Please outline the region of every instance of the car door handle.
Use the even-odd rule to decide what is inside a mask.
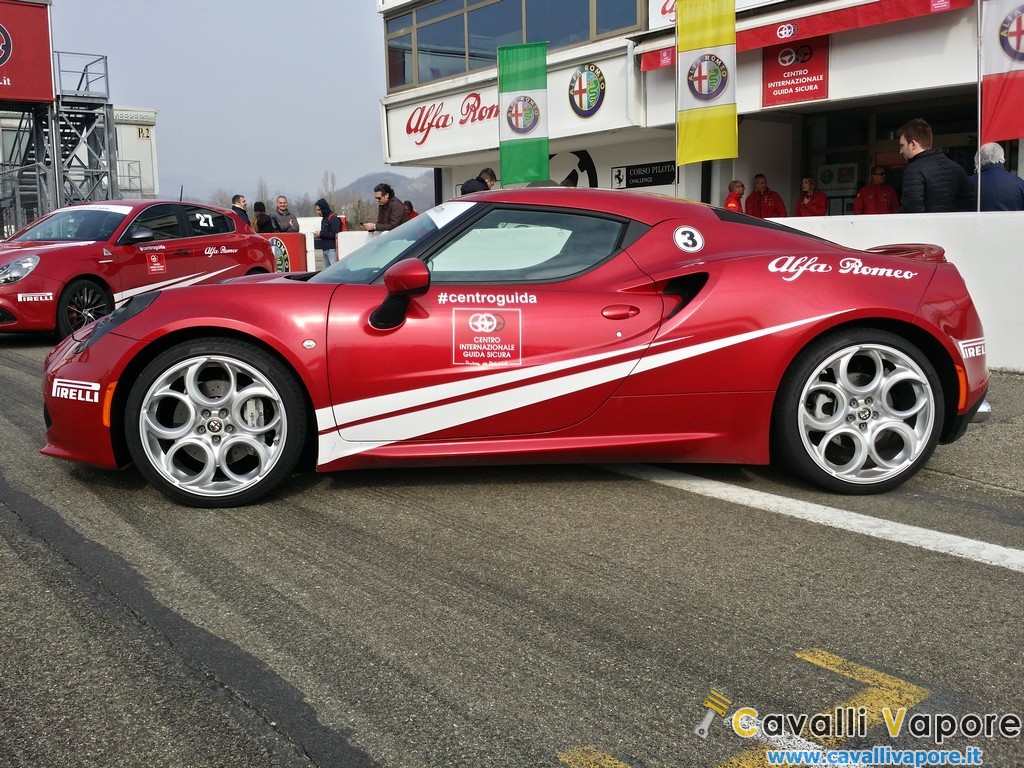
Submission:
[[[191,251],[187,249],[183,249],[181,250],[176,250],[171,252],[171,255],[189,255]]]
[[[631,305],[612,305],[605,307],[602,311],[602,315],[609,319],[626,319],[634,317],[639,314],[640,310],[638,307]]]

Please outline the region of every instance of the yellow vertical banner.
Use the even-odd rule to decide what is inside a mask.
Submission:
[[[734,158],[738,156],[738,136],[735,82],[736,58],[735,0],[676,0],[677,44],[677,165],[716,159]]]

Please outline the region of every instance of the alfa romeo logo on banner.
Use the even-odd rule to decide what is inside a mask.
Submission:
[[[535,100],[525,95],[520,95],[513,100],[506,111],[506,119],[511,130],[518,134],[529,134],[540,122],[540,110]]]
[[[725,91],[730,74],[723,60],[714,54],[702,54],[690,67],[687,77],[687,84],[692,95],[697,99],[704,101],[710,101],[715,99]]]
[[[572,76],[569,85],[568,92],[570,105],[575,114],[582,118],[592,117],[600,108],[604,100],[606,85],[605,77],[599,67],[593,64],[586,64],[578,68]]]
[[[1005,54],[1015,61],[1024,61],[1024,6],[1019,6],[1012,11],[1002,22],[999,29],[999,40],[1001,48]]]

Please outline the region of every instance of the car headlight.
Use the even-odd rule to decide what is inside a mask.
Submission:
[[[39,257],[35,255],[28,255],[20,258],[14,261],[0,267],[0,285],[12,283],[19,281],[26,277],[39,264]]]

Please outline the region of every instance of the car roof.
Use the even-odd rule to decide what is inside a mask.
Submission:
[[[220,206],[198,201],[143,198],[127,198],[123,199],[95,200],[66,206],[56,210],[71,210],[82,207],[113,206],[130,207],[133,212],[152,206],[161,204],[184,205],[195,205],[223,212],[228,210]]]
[[[685,217],[696,221],[717,219],[716,214],[710,206],[689,200],[664,195],[617,190],[552,186],[495,190],[469,194],[457,199],[469,201],[494,202],[577,208],[596,212],[623,216],[651,225],[667,219]]]

